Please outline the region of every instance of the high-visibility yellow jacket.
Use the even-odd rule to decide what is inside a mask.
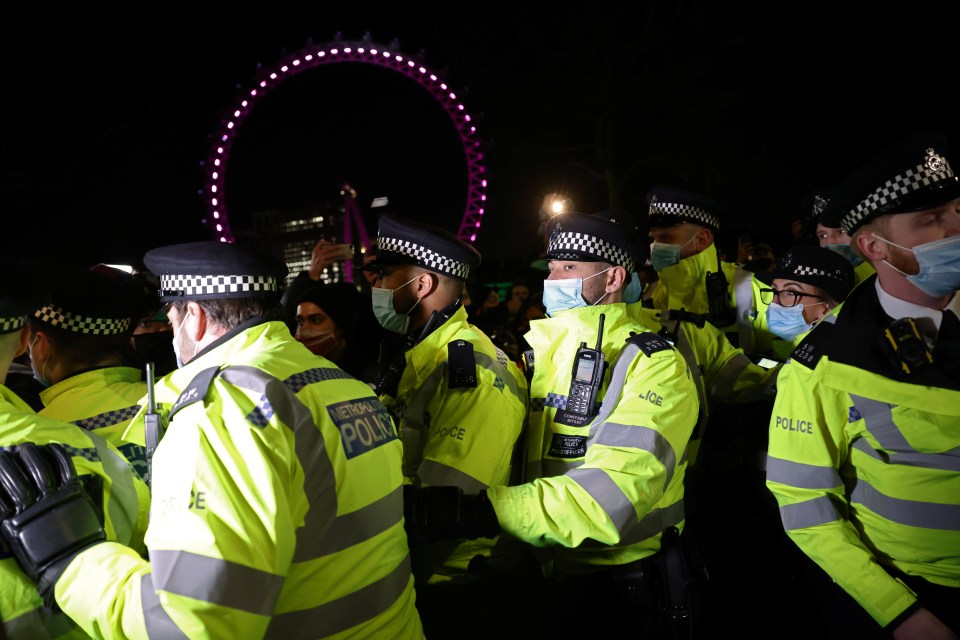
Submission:
[[[630,317],[623,302],[561,311],[552,318],[534,321],[525,336],[534,353],[528,433],[527,484],[510,487],[492,487],[487,492],[504,532],[538,547],[553,546],[555,566],[561,573],[588,573],[608,565],[624,564],[658,552],[662,530],[673,525],[684,528],[683,491],[687,446],[697,420],[697,391],[681,355],[664,340],[648,332]],[[567,408],[576,351],[581,343],[596,347],[600,314],[605,315],[602,344],[604,359],[610,363],[598,395],[602,402],[598,414],[586,426],[578,427],[557,423],[558,412]],[[633,332],[639,334],[634,343],[626,342]]]
[[[146,392],[146,383],[141,380],[141,372],[133,367],[120,366],[102,368],[83,372],[67,378],[41,391],[40,397],[45,407],[39,413],[65,422],[69,422],[90,431],[95,431],[120,450],[143,478],[147,478],[146,452],[143,446],[123,440],[123,434],[132,419],[140,409],[139,402]]]
[[[404,446],[404,475],[407,481],[419,485],[453,485],[475,494],[486,487],[510,483],[514,452],[526,423],[528,390],[522,371],[476,327],[468,323],[466,311],[461,307],[445,322],[404,354],[405,366],[397,388],[397,396],[381,395],[380,399],[395,418]],[[417,545],[412,552],[414,572],[418,582],[436,583],[468,580],[467,566],[477,554],[489,558],[495,551],[497,539],[480,539]]]
[[[716,246],[712,245],[699,253],[682,259],[678,263],[658,272],[658,279],[652,286],[652,290],[649,294],[653,308],[662,311],[683,309],[688,312],[696,314],[706,314],[710,312],[706,283],[707,272],[717,272],[718,266]],[[731,309],[735,308],[734,286],[736,278],[737,264],[721,261],[720,266],[728,284],[728,303]],[[737,328],[734,326],[724,327],[724,331],[733,331]]]
[[[423,632],[416,609],[403,517],[401,445],[388,413],[366,385],[313,354],[293,339],[284,323],[253,320],[217,339],[186,365],[156,382],[156,397],[169,424],[152,460],[152,506],[146,540],[150,560],[142,559],[118,544],[102,543],[82,552],[70,565],[56,586],[57,600],[63,610],[87,630],[108,638],[186,637],[197,638],[420,638]],[[145,408],[128,428],[127,439],[144,434]]]
[[[855,286],[864,281],[877,272],[871,263],[866,260],[854,267]]]
[[[754,364],[744,353],[742,349],[734,347],[721,330],[706,322],[701,327],[691,322],[679,321],[657,310],[645,308],[639,303],[627,304],[627,310],[631,317],[648,331],[659,333],[663,331],[683,357],[686,362],[697,388],[700,411],[697,428],[691,441],[688,463],[694,465],[696,458],[697,448],[704,435],[704,431],[709,417],[711,403],[717,401],[731,404],[772,399],[775,393],[775,382],[779,367],[767,369]]]
[[[0,384],[0,448],[31,442],[38,444],[61,443],[71,455],[80,479],[95,477],[102,480],[99,486],[104,516],[104,527],[107,538],[129,547],[132,556],[145,552],[143,541],[149,512],[149,491],[144,483],[120,453],[102,437],[57,420],[38,415],[9,389]],[[6,638],[87,638],[87,634],[63,614],[45,607],[34,582],[22,572],[13,556],[0,553],[0,618]],[[95,484],[87,484],[88,490],[96,488]]]
[[[917,601],[913,592],[887,571],[888,566],[942,585],[960,587],[960,474],[956,460],[960,445],[960,381],[946,376],[938,365],[910,376],[903,375],[896,360],[888,358],[882,329],[891,321],[879,303],[872,278],[855,288],[835,316],[829,316],[809,333],[779,374],[778,391],[770,424],[766,484],[777,499],[786,532],[805,554],[814,560],[882,626],[887,625]]]

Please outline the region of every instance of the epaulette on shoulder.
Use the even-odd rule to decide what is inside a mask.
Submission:
[[[476,362],[473,344],[461,339],[448,343],[448,388],[477,388]]]
[[[664,338],[653,332],[644,332],[631,335],[626,340],[627,344],[636,344],[644,354],[649,357],[654,353],[661,351],[673,349],[672,345]]]
[[[835,329],[836,315],[828,315],[812,330],[807,334],[790,355],[790,359],[813,370],[826,351],[826,348]]]
[[[211,367],[200,372],[193,378],[178,398],[171,409],[168,419],[184,407],[204,399],[213,381],[222,370],[218,367]]]

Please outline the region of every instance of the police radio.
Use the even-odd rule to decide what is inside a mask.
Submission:
[[[604,375],[605,364],[601,348],[605,315],[600,313],[597,344],[593,349],[587,347],[586,342],[582,342],[576,353],[573,365],[572,378],[565,409],[558,411],[555,421],[570,426],[580,427],[589,423],[597,414],[599,410],[597,399]]]
[[[149,486],[152,481],[152,458],[164,431],[160,415],[156,409],[154,390],[154,362],[146,362],[146,376],[147,387],[146,392],[147,410],[144,417],[145,425],[145,434],[146,456],[148,468],[148,476],[145,480]]]
[[[720,254],[717,248],[717,258],[718,268],[717,272],[707,272],[705,282],[708,305],[708,320],[715,326],[719,328],[732,324],[736,319],[736,311],[730,307],[728,295],[729,284],[722,269]]]
[[[933,362],[933,357],[926,343],[920,334],[913,318],[906,317],[895,321],[885,329],[884,334],[892,348],[904,373],[909,375],[918,372]]]

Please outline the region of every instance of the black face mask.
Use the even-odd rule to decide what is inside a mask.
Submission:
[[[133,335],[135,358],[139,361],[141,366],[147,362],[153,362],[155,366],[155,376],[159,377],[177,368],[174,350],[172,345],[173,341],[173,331],[165,331],[161,332]]]

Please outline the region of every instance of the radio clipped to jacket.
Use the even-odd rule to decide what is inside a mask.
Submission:
[[[729,284],[722,268],[721,259],[717,248],[717,272],[708,272],[705,277],[705,286],[708,305],[708,319],[710,323],[719,328],[725,327],[736,322],[736,310],[730,307],[728,290]]]
[[[589,423],[597,414],[599,410],[598,396],[605,372],[605,364],[602,349],[603,330],[605,315],[600,313],[597,343],[596,348],[588,348],[586,342],[582,342],[578,349],[573,363],[572,378],[565,409],[558,411],[555,422],[569,426],[580,427]]]

